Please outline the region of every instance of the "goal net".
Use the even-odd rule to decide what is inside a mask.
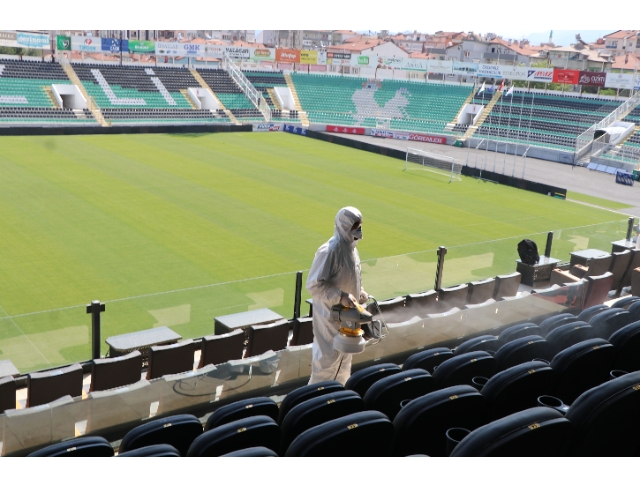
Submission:
[[[419,168],[447,177],[451,181],[461,181],[461,176],[462,164],[456,162],[454,158],[409,147],[407,150],[404,170]]]

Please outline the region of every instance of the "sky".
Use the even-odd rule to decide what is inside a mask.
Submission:
[[[536,43],[547,40],[549,31],[554,29],[554,43],[565,45],[575,40],[575,32],[581,32],[585,41],[596,40],[585,32],[592,31],[602,34],[625,28],[640,28],[640,25],[618,25],[624,18],[619,9],[593,9],[574,2],[480,2],[476,0],[463,0],[436,2],[413,0],[365,2],[338,0],[325,0],[319,3],[310,3],[297,0],[194,0],[180,4],[173,2],[132,2],[128,0],[111,0],[106,3],[77,0],[65,0],[63,8],[53,8],[50,0],[30,0],[28,14],[21,2],[3,2],[0,29],[236,29],[350,29],[358,31],[378,31],[384,29],[396,32],[413,31],[432,33],[439,30],[483,33],[492,32],[507,38],[519,39],[528,38]],[[640,24],[640,17],[636,15],[634,20]]]

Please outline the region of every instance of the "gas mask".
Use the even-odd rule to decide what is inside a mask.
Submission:
[[[360,227],[355,230],[351,230],[350,233],[354,240],[362,240],[363,238],[363,236],[362,227]]]

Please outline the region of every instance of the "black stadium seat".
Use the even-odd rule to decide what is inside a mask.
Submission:
[[[445,433],[447,429],[454,427],[460,427],[472,430],[481,425],[485,414],[485,401],[483,397],[474,387],[466,385],[459,385],[438,390],[414,399],[404,406],[394,419],[395,436],[393,450],[393,456],[405,456],[420,453],[430,456],[445,456]]]
[[[571,323],[563,325],[553,329],[545,338],[550,344],[552,348],[552,354],[554,355],[566,348],[580,342],[594,337],[593,334],[593,328],[585,322],[576,321]]]
[[[620,329],[611,335],[609,342],[616,348],[616,353],[612,369],[622,370],[628,372],[632,372],[640,370],[640,321],[636,321]]]
[[[580,342],[558,353],[553,359],[550,364],[556,375],[552,395],[558,397],[566,404],[570,404],[583,392],[608,380],[612,364],[615,357],[616,350],[608,341],[599,338],[595,338]]]
[[[433,376],[439,388],[465,384],[472,385],[472,379],[477,376],[488,377],[493,376],[496,370],[496,360],[492,355],[484,351],[476,351],[455,356],[444,362],[433,372]]]
[[[576,317],[580,321],[584,321],[588,323],[590,322],[591,318],[603,311],[611,308],[603,304],[599,304],[585,309]]]
[[[499,339],[502,345],[514,340],[524,337],[534,335],[538,335],[542,336],[542,333],[539,327],[534,323],[522,323],[507,328],[503,330],[499,336]]]
[[[366,458],[371,457],[384,457],[390,454],[394,433],[393,425],[386,416],[378,411],[364,411],[339,418],[309,429],[298,436],[289,447],[286,453],[287,457],[334,457],[346,455]]]
[[[349,390],[344,390],[310,399],[299,404],[289,411],[282,422],[281,426],[282,438],[280,452],[285,453],[292,441],[303,432],[328,421],[365,410],[365,404],[363,400],[356,392]]]
[[[203,430],[202,425],[198,419],[194,416],[189,414],[181,414],[163,418],[146,423],[135,428],[128,432],[123,438],[119,448],[119,452],[125,452],[147,446],[161,444],[168,444],[174,447],[184,456],[195,438],[202,434]]]
[[[472,339],[468,339],[455,349],[454,354],[457,355],[474,351],[486,351],[493,352],[497,351],[501,344],[497,336],[491,335],[483,335]]]
[[[188,449],[187,456],[192,457],[215,457],[243,449],[261,446],[277,452],[281,438],[279,425],[269,416],[252,416],[221,425],[206,432],[196,438]]]
[[[302,402],[315,397],[335,392],[344,390],[343,386],[340,382],[331,380],[332,381],[325,381],[301,387],[291,392],[285,397],[280,405],[277,423],[281,424],[288,412],[294,407]]]
[[[383,413],[392,421],[401,408],[401,401],[410,400],[433,391],[436,388],[434,379],[429,373],[422,369],[409,369],[379,380],[372,385],[367,391],[363,398],[367,408],[377,410]]]
[[[402,369],[397,364],[389,363],[383,363],[367,367],[352,374],[345,384],[345,389],[354,391],[364,398],[364,396],[371,385],[381,379],[400,372]]]
[[[176,448],[167,444],[159,444],[157,445],[152,445],[121,453],[118,454],[118,457],[180,457],[180,454]]]
[[[570,313],[563,313],[550,317],[544,320],[540,325],[540,336],[546,337],[551,331],[558,327],[575,322],[580,320],[576,316]]]
[[[221,407],[215,410],[209,417],[203,431],[208,431],[223,424],[231,422],[248,417],[262,415],[270,417],[275,421],[278,417],[279,409],[277,405],[271,398],[265,397],[256,397],[234,402]]]
[[[611,309],[603,311],[592,318],[589,323],[592,327],[594,337],[602,338],[608,340],[611,335],[623,327],[635,321],[632,314],[628,311],[618,308],[611,308]]]
[[[90,392],[106,390],[128,385],[135,383],[141,379],[142,365],[142,354],[137,350],[120,357],[100,359],[92,360]]]
[[[553,369],[547,363],[538,361],[531,361],[519,364],[497,373],[484,385],[481,392],[486,401],[489,420],[493,420],[537,405],[536,399],[542,395],[549,395],[555,378]]]
[[[473,431],[458,444],[451,454],[452,457],[548,457],[561,456],[565,454],[572,431],[572,424],[559,412],[554,409],[545,407],[534,407],[505,417],[480,427]]]
[[[239,450],[222,455],[222,457],[279,457],[274,451],[264,447],[259,446],[257,447],[252,447]]]
[[[568,454],[581,457],[607,457],[638,456],[640,452],[640,385],[640,372],[633,372],[602,384],[586,391],[576,399],[567,412],[566,417],[574,425],[574,432]]]
[[[449,349],[444,347],[437,347],[413,354],[405,361],[402,367],[403,370],[407,370],[416,368],[420,368],[432,373],[437,366],[454,356],[453,352]]]
[[[497,370],[501,371],[513,366],[519,364],[537,359],[550,360],[553,356],[552,346],[542,336],[526,336],[509,342],[505,344],[496,352],[495,357],[497,365]]]
[[[11,376],[0,378],[0,414],[2,414],[5,410],[14,409],[16,408],[16,389],[17,391],[15,379]]]
[[[114,456],[114,451],[112,446],[106,439],[96,436],[84,436],[48,446],[44,448],[31,453],[27,457],[110,457]]]

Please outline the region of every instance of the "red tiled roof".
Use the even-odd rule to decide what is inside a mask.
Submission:
[[[620,30],[604,36],[605,38],[622,39],[636,36],[638,31],[636,30]]]
[[[616,56],[612,65],[611,68],[616,69],[621,69],[634,70],[637,64],[640,69],[640,58],[632,54],[626,55]]]

